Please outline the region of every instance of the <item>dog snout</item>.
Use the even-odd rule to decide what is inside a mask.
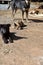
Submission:
[[[2,34],[6,33],[6,30],[2,28],[1,27],[1,32]]]

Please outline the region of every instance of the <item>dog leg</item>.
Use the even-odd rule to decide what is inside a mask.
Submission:
[[[13,43],[13,40],[11,36],[9,38],[10,43]]]
[[[26,12],[26,21],[29,22],[28,19],[28,9]]]
[[[12,9],[12,17],[14,17],[14,9]]]
[[[26,22],[28,19],[28,10],[26,10]]]
[[[24,19],[24,11],[22,11],[22,22]]]

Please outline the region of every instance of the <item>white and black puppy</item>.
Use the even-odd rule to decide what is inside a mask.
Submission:
[[[10,35],[9,27],[12,25],[9,24],[0,24],[0,31],[2,38],[4,42],[4,43],[8,43],[8,38],[11,42],[12,41]]]

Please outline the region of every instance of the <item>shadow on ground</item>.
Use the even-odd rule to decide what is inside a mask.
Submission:
[[[28,21],[31,20],[34,22],[40,23],[38,22],[43,22],[43,20],[35,19],[28,19]],[[17,19],[19,18],[13,20],[22,20],[21,18]],[[25,19],[23,20],[25,21],[27,20]]]
[[[12,40],[12,44],[14,40],[26,39],[27,39],[27,37],[23,37],[15,35],[16,33],[11,32],[10,35],[10,36]]]
[[[34,19],[30,19],[28,20],[32,20],[32,22],[42,23],[43,21],[43,20]]]

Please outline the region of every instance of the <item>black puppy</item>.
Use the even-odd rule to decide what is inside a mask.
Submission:
[[[4,41],[4,43],[8,43],[8,41],[9,39],[11,43],[12,41],[12,40],[10,36],[10,34],[9,27],[12,25],[8,24],[0,24],[0,30],[2,37],[2,38]]]

